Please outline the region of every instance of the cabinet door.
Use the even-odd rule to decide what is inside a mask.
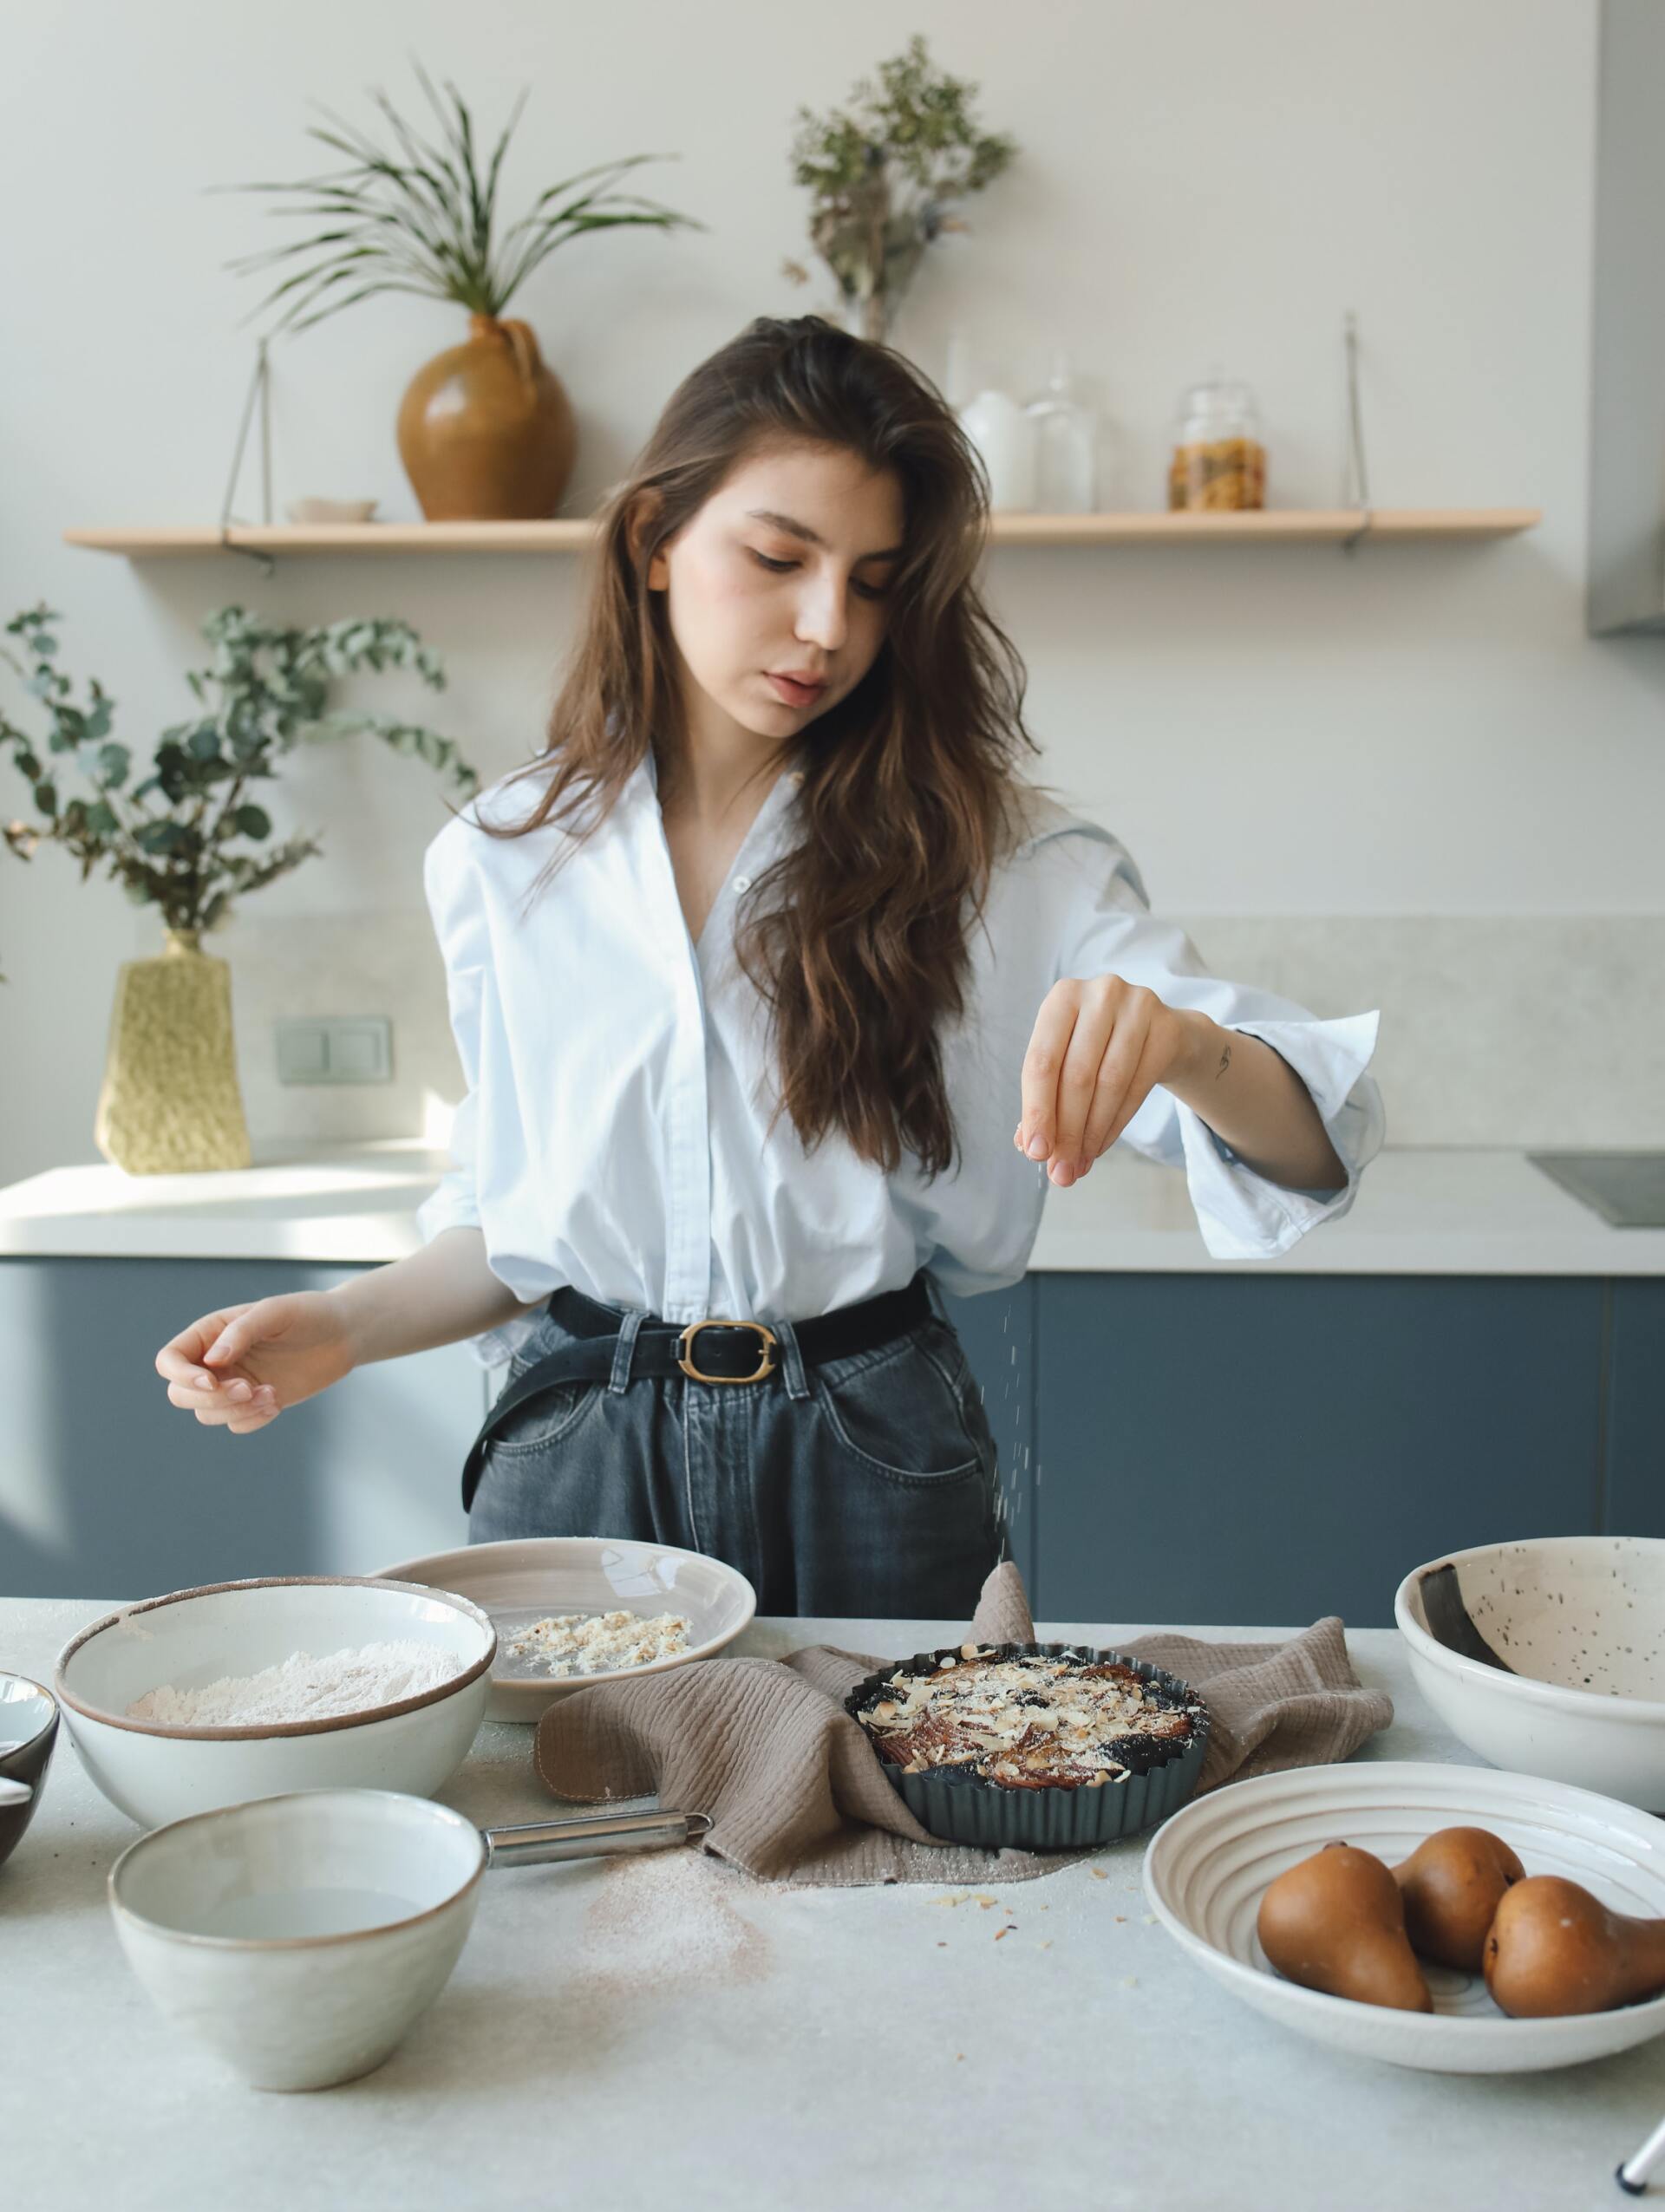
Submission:
[[[1597,1527],[1602,1283],[1596,1280],[1161,1275],[1047,1276],[1039,1280],[1035,1511],[1038,1526],[1036,1611],[1055,1620],[1301,1625],[1333,1611],[1357,1627],[1391,1625],[1394,1590],[1407,1570],[1447,1550],[1518,1536],[1587,1532]]]
[[[1606,1491],[1603,1529],[1617,1534],[1665,1537],[1665,1281],[1622,1277],[1611,1282],[1607,1387]]]
[[[327,1290],[362,1269],[276,1263],[60,1258],[0,1260],[0,1396],[6,1409],[5,1445],[0,1452],[0,1593],[127,1600],[213,1581],[291,1573],[370,1573],[395,1560],[461,1543],[467,1531],[458,1487],[462,1461],[485,1411],[485,1374],[464,1344],[367,1367],[248,1437],[205,1427],[168,1401],[153,1362],[159,1347],[190,1321],[219,1307],[292,1290]]]
[[[1009,1550],[1032,1592],[1035,1569],[1035,1517],[1033,1509],[1035,1419],[1035,1312],[1037,1277],[1031,1276],[1012,1289],[963,1299],[944,1295],[944,1304],[959,1335],[981,1390],[983,1406],[996,1443]]]

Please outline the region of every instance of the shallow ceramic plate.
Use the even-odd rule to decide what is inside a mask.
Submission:
[[[1145,1861],[1144,1888],[1152,1911],[1178,1943],[1217,1981],[1270,2018],[1328,2046],[1406,2066],[1453,2073],[1538,2071],[1609,2055],[1665,2033],[1665,1996],[1598,2014],[1512,2020],[1493,2006],[1481,1976],[1424,1963],[1436,2011],[1431,2015],[1392,2010],[1310,1991],[1286,1980],[1270,1968],[1255,1935],[1260,1898],[1273,1878],[1332,1839],[1343,1840],[1396,1864],[1438,1828],[1481,1825],[1515,1848],[1530,1875],[1556,1874],[1580,1882],[1610,1909],[1635,1916],[1665,1917],[1665,1824],[1628,1805],[1542,1778],[1461,1765],[1381,1761],[1295,1769],[1224,1786],[1180,1810],[1154,1836]]]
[[[1665,1539],[1585,1536],[1515,1541],[1453,1552],[1411,1571],[1396,1593],[1394,1611],[1417,1687],[1462,1743],[1498,1766],[1547,1777],[1665,1812]],[[1463,1602],[1482,1637],[1515,1672],[1508,1673],[1449,1649],[1429,1633],[1420,1578],[1446,1561],[1454,1567]]]
[[[696,1552],[632,1540],[600,1537],[547,1537],[481,1543],[409,1561],[386,1570],[388,1577],[452,1591],[472,1600],[489,1615],[500,1637],[486,1718],[535,1723],[553,1700],[578,1688],[667,1671],[713,1655],[731,1642],[754,1617],[756,1596],[747,1577],[715,1558]],[[555,1679],[507,1654],[506,1645],[521,1628],[548,1615],[600,1613],[625,1610],[647,1619],[669,1611],[689,1618],[689,1650],[637,1667]]]

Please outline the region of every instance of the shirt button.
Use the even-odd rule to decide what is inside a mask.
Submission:
[[[737,894],[742,894],[749,888],[753,879],[747,874],[739,874],[733,880],[733,887]]]

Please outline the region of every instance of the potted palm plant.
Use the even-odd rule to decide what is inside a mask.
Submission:
[[[543,361],[531,326],[503,312],[532,272],[558,247],[590,232],[620,226],[706,227],[656,203],[610,187],[630,169],[656,157],[641,154],[596,166],[543,191],[519,221],[501,224],[497,203],[504,156],[528,95],[524,89],[488,160],[477,150],[472,116],[454,85],[447,83],[447,107],[418,63],[413,64],[441,127],[437,145],[424,138],[378,89],[372,96],[393,132],[387,148],[323,108],[331,127],[309,127],[309,134],[349,159],[347,168],[297,180],[211,188],[284,194],[291,204],[277,211],[326,225],[309,237],[231,262],[239,274],[295,264],[253,312],[283,306],[271,334],[304,330],[376,292],[403,292],[453,302],[469,311],[469,336],[419,369],[401,403],[396,433],[402,460],[427,519],[546,519],[558,509],[578,449],[575,415],[564,386]]]
[[[82,881],[99,871],[121,884],[129,900],[158,911],[166,934],[163,955],[122,965],[95,1132],[101,1153],[133,1174],[245,1167],[250,1151],[235,1070],[228,963],[201,950],[200,936],[226,922],[237,900],[285,876],[323,849],[317,837],[300,832],[273,842],[274,823],[259,794],[278,775],[282,757],[299,744],[371,733],[397,753],[420,759],[469,793],[479,780],[452,741],[418,723],[361,711],[327,711],[332,684],[350,673],[411,668],[434,690],[444,686],[443,667],[408,624],[389,618],[343,621],[313,630],[271,627],[237,605],[218,610],[201,627],[215,652],[212,667],[186,675],[199,712],[160,733],[147,771],[135,775],[133,751],[111,737],[115,702],[94,678],[82,706],[58,662],[57,614],[42,603],[6,623],[25,657],[0,649],[48,718],[44,741],[34,739],[0,710],[0,748],[27,783],[36,819],[0,818],[0,838],[23,861],[52,843],[78,861]]]

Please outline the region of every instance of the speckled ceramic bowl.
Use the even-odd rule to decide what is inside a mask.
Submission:
[[[1000,1785],[959,1768],[944,1767],[913,1775],[881,1759],[884,1773],[923,1826],[939,1839],[982,1846],[1047,1850],[1088,1848],[1152,1827],[1183,1805],[1196,1790],[1206,1751],[1211,1719],[1200,1697],[1179,1679],[1147,1661],[1113,1651],[1069,1644],[1028,1642],[982,1648],[999,1658],[1038,1654],[1116,1662],[1198,1709],[1194,1732],[1183,1750],[1153,1759],[1146,1769],[1100,1786],[1016,1788]],[[844,1702],[852,1719],[878,1700],[898,1669],[921,1673],[934,1670],[947,1655],[970,1648],[949,1646],[889,1664],[855,1686]]]
[[[1417,1687],[1463,1744],[1498,1767],[1566,1782],[1653,1811],[1665,1811],[1665,1539],[1577,1536],[1512,1542],[1451,1553],[1414,1569],[1399,1587],[1394,1607]],[[1446,1563],[1454,1567],[1464,1605],[1481,1636],[1515,1672],[1508,1673],[1451,1650],[1431,1634],[1420,1587],[1422,1576]]]

